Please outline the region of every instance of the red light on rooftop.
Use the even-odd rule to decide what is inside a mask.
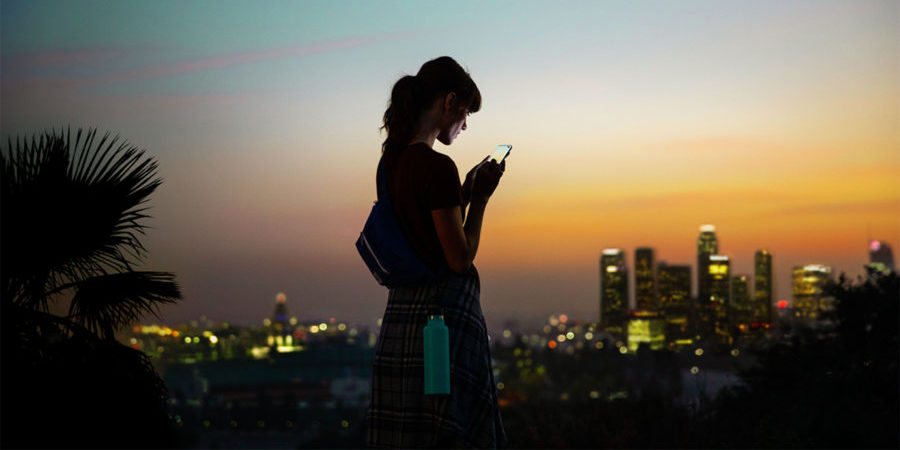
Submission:
[[[788,307],[788,302],[785,300],[781,300],[777,302],[777,307],[783,309]]]
[[[874,240],[870,242],[870,249],[871,251],[876,252],[880,250],[881,246],[881,242],[877,240]]]

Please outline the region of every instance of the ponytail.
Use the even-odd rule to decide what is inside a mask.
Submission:
[[[418,118],[424,108],[420,104],[422,99],[421,84],[415,76],[407,75],[397,81],[392,90],[389,105],[384,114],[382,128],[389,134],[383,145],[383,152],[407,145],[413,136]]]
[[[405,147],[413,138],[421,114],[438,98],[452,92],[456,93],[460,111],[467,110],[471,113],[477,112],[482,104],[480,92],[468,73],[452,58],[444,56],[426,62],[415,76],[405,75],[394,84],[388,106],[383,116],[383,125],[381,129],[387,131],[387,137],[382,146],[382,151],[386,152]]]

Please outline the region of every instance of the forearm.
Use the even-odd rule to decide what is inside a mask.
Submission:
[[[485,198],[472,198],[468,208],[465,221],[464,230],[467,243],[466,248],[468,261],[471,262],[474,260],[479,244],[482,225],[484,214],[488,200]]]

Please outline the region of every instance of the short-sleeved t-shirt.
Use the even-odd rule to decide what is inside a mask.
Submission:
[[[418,143],[387,152],[382,157],[390,196],[404,233],[412,247],[425,263],[435,267],[446,261],[431,215],[432,210],[463,206],[460,180],[456,165],[450,157],[435,151],[425,143]]]

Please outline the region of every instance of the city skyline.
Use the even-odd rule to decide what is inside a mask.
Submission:
[[[600,266],[599,303],[594,316],[600,319],[595,321],[589,317],[571,316],[574,322],[600,324],[603,320],[604,290],[607,265],[615,266],[621,275],[615,279],[613,290],[625,290],[624,306],[614,307],[621,315],[622,327],[629,312],[663,311],[667,308],[660,300],[671,292],[674,285],[665,289],[660,286],[663,271],[690,267],[690,273],[685,272],[684,276],[690,289],[686,290],[689,305],[700,305],[699,295],[691,295],[691,291],[697,292],[700,278],[695,265],[680,263],[673,263],[663,260],[656,261],[653,247],[636,247],[634,254],[649,252],[651,261],[655,261],[653,278],[655,307],[640,308],[639,297],[637,259],[629,265],[626,250],[619,248],[604,249],[600,256]],[[753,271],[749,273],[737,273],[726,268],[725,279],[731,287],[738,278],[745,284],[742,288],[747,301],[752,301],[754,306],[763,303],[770,308],[766,311],[749,311],[750,317],[767,316],[770,323],[775,320],[777,310],[795,307],[797,270],[827,270],[828,278],[836,281],[842,272],[833,272],[829,264],[807,263],[791,266],[787,294],[780,296],[773,292],[769,280],[773,273],[773,254],[765,249],[758,249],[754,256]],[[876,270],[893,270],[893,257],[890,244],[879,240],[871,240],[868,245],[870,262],[862,267],[868,271],[877,260]],[[289,305],[285,292],[279,292],[273,296],[277,319],[285,323],[290,318],[292,322],[316,323],[322,320],[344,320],[334,313],[316,316],[298,316],[294,314],[278,313]],[[185,318],[175,322],[180,324],[195,323],[199,320],[246,326],[268,325],[271,321],[269,316],[262,313],[257,321],[232,321],[203,314],[197,317]],[[368,327],[376,326],[380,320],[379,316],[351,323],[355,326]],[[524,318],[521,325],[527,327],[547,320],[547,315]],[[717,254],[711,259],[730,267],[731,259],[726,255]],[[700,227],[701,234],[715,231],[714,225],[707,224]],[[569,315],[569,311],[553,310],[550,316]],[[497,319],[490,328],[499,330],[501,321]],[[518,321],[510,321],[508,317],[503,323],[503,328]],[[165,321],[145,321],[141,323],[165,324]],[[856,278],[850,277],[851,280],[862,278],[861,274]]]
[[[773,255],[774,301],[789,298],[792,266],[820,263],[853,277],[863,275],[870,238],[900,249],[900,156],[896,143],[896,100],[900,95],[895,1],[642,2],[638,4],[591,2],[456,2],[442,6],[400,2],[290,2],[260,7],[241,2],[186,2],[155,4],[127,1],[5,1],[0,6],[0,56],[1,140],[64,127],[91,127],[117,134],[157,158],[163,184],[150,198],[145,270],[174,271],[185,299],[160,311],[164,322],[187,321],[204,315],[219,321],[254,324],[265,318],[275,294],[284,291],[296,316],[326,318],[340,312],[349,320],[367,324],[382,314],[387,294],[368,274],[353,246],[375,196],[374,174],[382,138],[377,129],[393,82],[429,59],[447,54],[468,68],[483,94],[484,105],[452,147],[434,148],[453,157],[462,176],[500,142],[514,145],[506,173],[487,210],[476,266],[481,274],[483,311],[490,326],[499,328],[505,320],[535,321],[560,312],[589,321],[597,318],[597,258],[604,248],[623,248],[631,265],[636,247],[653,247],[655,261],[690,266],[697,277],[696,231],[699,224],[716,224],[720,253],[729,255],[731,273],[753,275],[755,251],[765,248]]]

